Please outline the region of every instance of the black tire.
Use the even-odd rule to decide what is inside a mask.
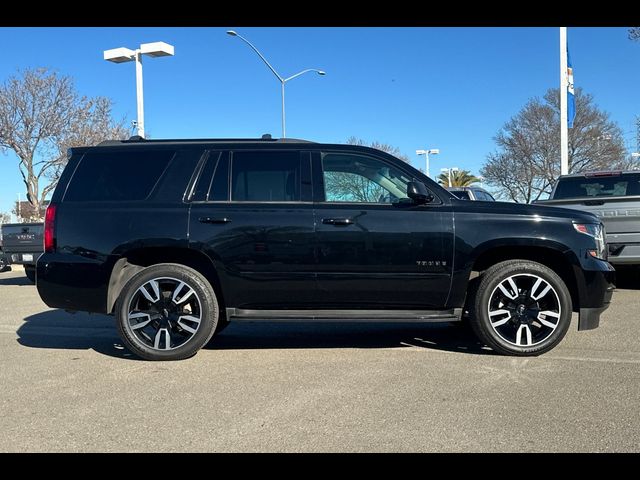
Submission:
[[[36,282],[36,270],[35,266],[27,265],[24,266],[25,273],[27,277],[31,282],[35,284]]]
[[[7,258],[4,254],[0,253],[0,273],[8,271],[11,271],[11,268],[9,262]]]
[[[193,356],[209,341],[216,331],[219,317],[218,303],[214,290],[204,276],[195,270],[184,265],[167,263],[151,266],[134,275],[123,288],[119,296],[114,309],[118,331],[123,342],[130,351],[147,360],[181,360]],[[158,301],[153,304],[142,292],[143,286],[149,295],[146,285],[150,285],[153,280],[158,288],[158,294],[151,292]],[[187,315],[186,319],[201,316],[196,328],[192,322],[189,330],[195,332],[191,333],[183,329],[184,325],[179,322]],[[182,290],[178,285],[171,296],[171,289],[178,281],[195,293],[176,297]],[[137,310],[154,313],[138,323],[138,319],[129,319],[130,315],[146,315],[142,313],[132,313]],[[191,299],[182,306],[180,305],[188,295]],[[184,310],[188,305],[189,311]]]
[[[497,264],[486,270],[482,275],[476,289],[470,292],[468,303],[471,327],[479,339],[498,353],[517,356],[535,356],[553,349],[564,337],[570,325],[572,310],[572,304],[570,294],[563,280],[549,268],[539,263],[527,260],[509,260]],[[517,288],[511,287],[510,279]]]

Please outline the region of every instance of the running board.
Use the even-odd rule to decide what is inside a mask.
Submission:
[[[228,321],[290,321],[294,322],[303,321],[332,321],[355,322],[432,322],[455,321],[460,321],[462,312],[461,308],[440,311],[436,310],[254,310],[248,309],[226,308],[227,317]]]

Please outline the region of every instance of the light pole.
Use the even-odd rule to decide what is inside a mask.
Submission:
[[[451,173],[452,171],[455,172],[459,171],[459,168],[457,167],[453,167],[451,168],[441,168],[440,171],[443,172],[447,172],[448,183],[448,187],[452,187],[451,177]]]
[[[425,155],[426,161],[426,174],[429,178],[429,154],[433,154],[433,155],[441,153],[439,149],[418,149],[420,150],[416,150],[416,154],[419,155]]]
[[[104,51],[104,60],[110,61],[114,63],[123,63],[132,61],[136,61],[136,82],[137,104],[137,119],[136,123],[138,135],[143,138],[145,137],[144,124],[143,89],[142,64],[142,55],[146,55],[151,57],[174,56],[174,47],[164,42],[155,42],[153,43],[141,44],[139,48],[135,50],[122,47]]]
[[[326,75],[326,71],[310,68],[299,72],[287,78],[283,78],[266,59],[251,42],[233,30],[230,30],[225,33],[231,36],[236,37],[244,41],[263,61],[275,76],[281,84],[282,112],[282,138],[286,138],[285,104],[285,83],[308,72],[315,72],[319,75],[322,76]]]

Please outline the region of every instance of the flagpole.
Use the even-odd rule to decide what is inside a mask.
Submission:
[[[560,130],[561,152],[561,175],[565,175],[569,173],[568,168],[568,125],[567,102],[567,91],[568,87],[567,68],[567,27],[560,27]]]

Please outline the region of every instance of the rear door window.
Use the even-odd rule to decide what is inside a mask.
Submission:
[[[281,202],[301,201],[300,187],[301,169],[300,151],[293,151],[272,152],[267,151],[250,151],[246,152],[233,152],[231,168],[231,201]]]
[[[175,152],[168,150],[142,150],[136,149],[127,151],[108,151],[89,152],[84,155],[71,180],[64,197],[64,202],[99,201],[140,201],[148,198],[154,187],[174,156]]]

